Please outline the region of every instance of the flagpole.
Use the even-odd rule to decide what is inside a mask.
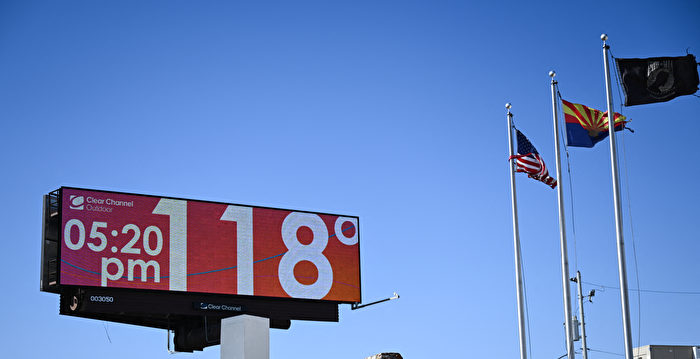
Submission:
[[[557,189],[558,195],[558,208],[560,235],[562,279],[565,315],[565,324],[567,351],[568,359],[575,359],[573,344],[572,331],[573,325],[571,311],[571,301],[569,279],[568,252],[566,238],[565,217],[563,203],[563,191],[560,184]],[[554,80],[555,72],[550,70],[549,75],[551,78],[551,88],[554,128],[555,142],[556,168],[557,177],[561,183],[561,169],[559,128],[556,101],[555,85],[558,83]]]
[[[609,46],[605,43],[608,38],[606,34],[602,34],[604,64],[608,113],[608,121],[610,144],[612,176],[614,200],[617,247],[618,262],[621,302],[622,309],[623,329],[625,344],[625,358],[629,359],[633,358],[629,304],[625,254],[621,210],[617,158],[614,126],[614,116],[608,54]]]
[[[519,235],[519,230],[517,208],[517,201],[515,183],[515,170],[513,165],[514,161],[509,160],[509,168],[511,189],[512,211],[512,215],[514,239],[515,262],[516,276],[518,316],[519,339],[520,349],[520,359],[527,359],[526,346],[524,311],[523,308],[523,282],[521,258],[521,251]],[[514,151],[512,136],[512,131],[513,127],[512,122],[511,104],[507,102],[506,106],[507,112],[509,151],[509,158],[515,155]]]

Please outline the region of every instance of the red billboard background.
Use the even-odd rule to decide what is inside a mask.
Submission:
[[[325,214],[128,194],[68,188],[62,188],[60,271],[60,284],[67,285],[130,288],[325,300],[344,302],[361,302],[358,217]]]

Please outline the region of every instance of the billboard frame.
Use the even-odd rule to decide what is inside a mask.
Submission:
[[[43,201],[40,291],[60,294],[59,314],[165,329],[174,330],[176,350],[184,351],[201,350],[206,346],[219,344],[216,338],[218,331],[211,332],[211,328],[217,328],[223,318],[244,314],[270,318],[271,328],[288,329],[292,320],[339,322],[338,305],[345,304],[356,305],[362,301],[361,276],[360,224],[358,216],[263,206],[257,206],[225,202],[152,195],[66,186],[61,187],[44,195]],[[63,234],[63,196],[65,190],[91,191],[100,193],[180,200],[221,205],[231,205],[341,217],[350,217],[357,220],[357,265],[359,301],[345,301],[232,294],[135,288],[125,288],[61,284],[61,262]],[[204,304],[211,305],[213,309],[196,308]]]
[[[66,186],[62,186],[53,192],[58,193],[57,202],[58,200],[58,214],[59,222],[62,222],[63,215],[62,211],[63,193],[65,189],[106,193],[121,195],[128,195],[166,199],[180,200],[221,205],[230,205],[275,210],[305,213],[311,214],[331,216],[354,217],[357,221],[357,226],[356,231],[357,235],[358,257],[358,283],[360,300],[356,302],[354,301],[339,301],[316,299],[288,298],[253,295],[252,296],[237,294],[228,294],[249,297],[272,298],[319,301],[326,302],[334,302],[340,304],[357,304],[362,302],[361,250],[360,229],[360,222],[358,216],[347,215],[322,212],[318,212],[266,206],[258,206],[235,203],[231,203],[218,201],[200,200],[185,198],[142,194],[116,191],[103,190]],[[63,234],[62,228],[58,229],[58,255],[59,261],[58,266],[57,281],[60,286],[61,266],[60,261],[62,248]],[[213,293],[193,292],[188,291],[187,293],[205,295]],[[141,289],[132,288],[136,290],[143,290]]]

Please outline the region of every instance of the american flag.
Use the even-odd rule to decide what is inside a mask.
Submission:
[[[548,185],[552,188],[556,187],[557,183],[556,179],[550,177],[544,162],[535,148],[530,142],[519,130],[515,129],[517,136],[517,155],[510,156],[510,160],[515,159],[516,167],[516,172],[523,172],[528,174],[528,177],[538,180]]]

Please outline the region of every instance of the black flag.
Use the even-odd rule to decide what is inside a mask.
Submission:
[[[616,59],[625,93],[625,106],[629,106],[668,101],[678,96],[694,94],[698,89],[699,80],[696,59],[692,54],[679,57],[657,57],[641,59]]]

